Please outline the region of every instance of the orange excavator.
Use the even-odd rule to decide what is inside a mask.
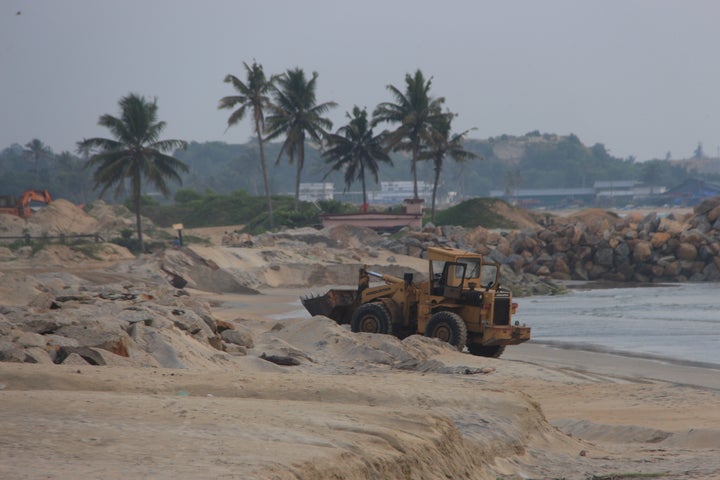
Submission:
[[[0,196],[0,213],[4,213],[16,215],[22,218],[27,218],[32,214],[31,203],[34,201],[48,204],[52,202],[52,198],[48,190],[27,190],[20,195],[20,197],[10,196]]]

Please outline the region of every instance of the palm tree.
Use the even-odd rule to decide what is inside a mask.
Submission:
[[[465,135],[473,129],[463,131],[463,133],[451,134],[451,123],[456,114],[448,112],[439,118],[429,138],[429,142],[425,150],[420,153],[420,159],[429,159],[433,161],[434,173],[434,180],[432,196],[431,219],[434,220],[436,201],[436,195],[440,176],[445,158],[449,157],[456,161],[462,161],[470,159],[482,158],[473,152],[468,151],[463,148],[463,143]]]
[[[57,170],[55,177],[59,186],[61,185],[66,187],[64,194],[67,198],[79,204],[84,204],[88,202],[88,194],[92,184],[92,179],[89,173],[84,167],[85,162],[68,151],[64,151],[56,156]]]
[[[416,168],[422,146],[429,142],[435,124],[439,123],[442,116],[441,107],[445,100],[443,97],[433,98],[429,94],[433,78],[426,80],[419,68],[413,76],[406,74],[405,81],[406,85],[404,93],[391,84],[386,87],[395,99],[396,103],[385,102],[378,105],[373,114],[373,126],[381,122],[399,124],[396,130],[387,135],[388,144],[393,150],[410,152],[412,157],[411,171],[413,175],[414,199],[418,199],[417,172]]]
[[[112,186],[116,186],[116,193],[120,194],[124,192],[126,180],[130,182],[132,199],[134,204],[138,241],[140,252],[144,252],[144,246],[141,221],[141,197],[143,177],[161,191],[165,196],[169,196],[168,179],[182,183],[178,170],[187,172],[188,168],[186,164],[174,157],[163,153],[187,147],[187,142],[180,140],[158,140],[166,125],[165,121],[157,121],[157,98],[150,102],[142,96],[132,93],[118,100],[122,115],[118,118],[107,114],[100,116],[98,124],[109,129],[115,139],[99,138],[85,139],[77,144],[81,152],[99,151],[90,157],[85,164],[86,168],[97,167],[93,175],[95,189],[102,186],[101,196]]]
[[[33,161],[36,180],[38,180],[39,172],[39,166],[41,159],[48,158],[52,155],[52,150],[39,139],[33,139],[25,145],[26,150],[24,150],[25,157]]]
[[[372,174],[375,182],[378,182],[379,161],[388,163],[392,165],[392,161],[383,147],[383,135],[374,136],[369,124],[366,110],[355,106],[351,114],[346,112],[346,117],[350,120],[348,124],[338,129],[335,134],[328,134],[325,139],[329,148],[322,154],[327,163],[333,163],[331,170],[326,174],[325,179],[333,171],[344,169],[344,177],[346,188],[350,187],[355,180],[361,180],[363,199],[363,212],[367,211],[367,199],[365,177],[366,170]]]
[[[522,180],[520,169],[516,167],[513,169],[506,172],[504,176],[504,190],[505,194],[514,198],[513,204],[517,203],[519,188],[521,184]]]
[[[263,72],[263,67],[255,62],[250,66],[243,62],[246,72],[246,82],[243,82],[233,75],[229,74],[225,77],[224,82],[229,83],[236,89],[239,95],[227,96],[220,99],[218,108],[224,109],[238,108],[232,112],[227,122],[229,127],[235,125],[244,118],[249,109],[253,118],[255,131],[259,148],[263,179],[268,208],[270,228],[274,228],[274,221],[272,201],[265,158],[262,134],[265,127],[265,120],[264,111],[270,107],[271,103],[269,95],[277,76],[271,76],[268,80]]]
[[[277,79],[277,86],[274,90],[275,101],[271,109],[273,113],[267,116],[267,132],[266,140],[271,140],[277,138],[281,135],[286,135],[280,151],[276,163],[280,161],[283,154],[288,156],[289,163],[297,162],[296,186],[294,208],[298,211],[301,173],[304,165],[305,152],[304,148],[306,136],[320,144],[322,139],[332,127],[332,122],[323,116],[330,108],[336,106],[335,102],[316,103],[316,83],[318,74],[314,71],[311,79],[307,80],[304,71],[300,68],[288,70]]]
[[[641,171],[642,179],[644,182],[650,186],[650,196],[654,196],[654,188],[658,183],[660,179],[662,166],[662,161],[658,160],[652,160],[643,163]]]

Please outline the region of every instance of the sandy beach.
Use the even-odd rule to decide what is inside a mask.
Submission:
[[[353,238],[334,250],[289,239],[280,244],[240,248],[205,245],[136,258],[110,245],[95,246],[93,260],[65,246],[51,246],[33,255],[15,257],[7,250],[0,274],[0,349],[7,358],[0,365],[0,479],[303,479],[439,479],[517,480],[538,479],[617,480],[643,478],[672,479],[720,479],[720,372],[714,368],[534,343],[509,347],[500,359],[471,356],[435,339],[414,335],[402,340],[386,335],[355,333],[325,317],[308,317],[298,298],[325,291],[326,285],[357,276],[357,263],[385,263],[385,267],[423,269],[425,261],[415,257],[370,251]],[[194,281],[181,292],[169,285],[169,267]],[[219,324],[247,341],[240,347],[219,336]],[[96,334],[93,352],[71,342]],[[293,365],[281,365],[267,360],[273,356],[293,358]],[[63,347],[75,352],[58,362],[52,359]],[[97,365],[87,363],[101,349]]]
[[[357,350],[360,343],[379,351],[402,343],[386,336],[354,334],[320,319],[292,319],[302,289],[269,289],[258,295],[192,293],[210,300],[219,319],[243,319],[257,330],[289,330],[283,340],[311,357],[311,361],[292,367],[281,367],[257,358],[259,353],[240,358],[229,368],[187,370],[0,363],[0,423],[3,429],[0,453],[0,477],[11,479],[59,478],[265,478],[269,479],[460,478],[494,479],[547,478],[720,478],[720,421],[718,371],[573,349],[560,349],[532,343],[509,348],[501,359],[478,358],[420,339],[408,345],[422,351],[420,364],[408,369]],[[259,333],[255,350],[272,347],[272,341]],[[347,344],[349,337],[371,336]]]

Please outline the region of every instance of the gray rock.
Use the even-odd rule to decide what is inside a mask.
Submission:
[[[241,346],[248,348],[254,348],[254,339],[252,335],[249,331],[242,329],[234,329],[232,330],[226,330],[221,333],[221,337],[225,342]]]
[[[83,325],[75,325],[63,327],[58,330],[56,334],[71,338],[76,339],[81,346],[102,348],[118,355],[127,356],[128,349],[128,345],[130,338],[127,332],[119,325],[96,320],[96,321],[84,323]]]
[[[53,364],[54,361],[49,352],[43,348],[39,347],[30,347],[25,349],[25,363],[49,364]]]
[[[91,365],[102,366],[106,365],[106,361],[97,350],[87,347],[60,347],[55,358],[55,363],[64,364],[65,360],[72,354],[76,354],[82,358],[87,363]]]
[[[63,365],[78,366],[87,366],[91,364],[86,361],[83,357],[76,353],[71,353],[61,362],[55,362],[58,363],[62,363]]]
[[[61,335],[48,334],[44,336],[48,346],[60,347],[63,346],[72,347],[76,347],[80,345],[77,339],[65,337]]]
[[[183,369],[187,366],[183,363],[173,345],[166,340],[159,332],[149,329],[147,330],[145,337],[145,342],[147,346],[147,352],[158,362],[161,367],[168,368],[178,368]]]
[[[39,347],[44,348],[47,344],[46,338],[42,335],[35,333],[31,332],[27,332],[16,330],[10,335],[14,343],[19,346],[24,348],[35,347]]]
[[[25,362],[26,357],[25,350],[22,348],[9,341],[4,340],[0,340],[0,361],[19,363]]]
[[[614,253],[612,248],[608,247],[603,247],[597,249],[595,253],[594,260],[597,265],[604,267],[609,267],[613,265],[613,261]]]

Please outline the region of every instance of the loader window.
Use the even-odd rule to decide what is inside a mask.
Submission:
[[[482,269],[481,286],[489,289],[498,282],[498,265],[494,264],[483,264]]]
[[[476,279],[480,278],[480,261],[477,259],[459,258],[458,262],[466,265],[464,278],[469,279]],[[462,269],[456,269],[456,275],[462,275]]]
[[[443,274],[445,265],[444,261],[435,260],[430,262],[431,274],[431,295],[442,295],[443,289],[447,279],[443,280]]]

